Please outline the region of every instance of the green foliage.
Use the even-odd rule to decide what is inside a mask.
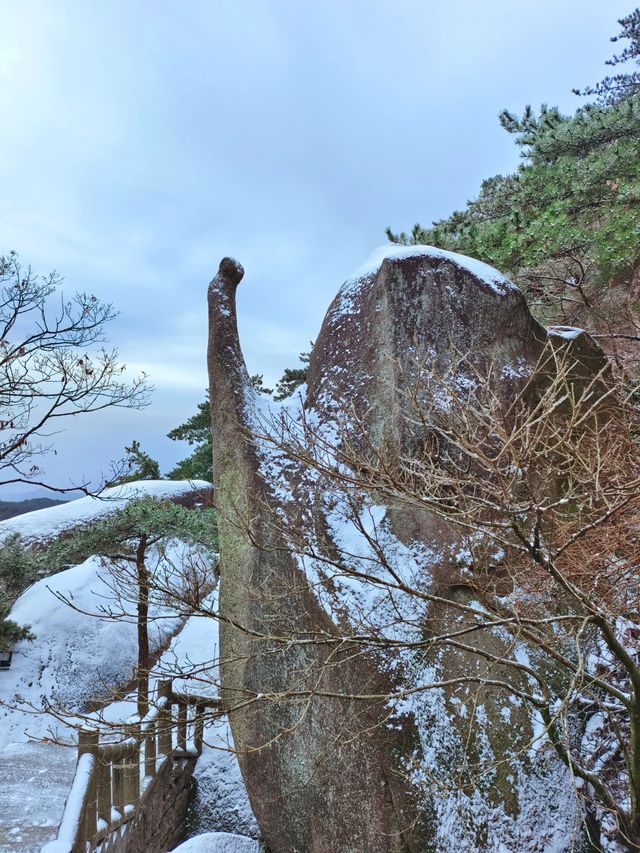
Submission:
[[[258,392],[267,395],[273,394],[273,390],[264,385],[263,374],[255,374],[250,377],[250,381],[253,388]]]
[[[156,480],[161,478],[159,463],[148,454],[140,449],[140,444],[137,440],[133,440],[130,446],[125,448],[127,455],[124,462],[125,468],[125,472],[112,481],[107,484],[110,486],[120,485],[141,480]]]
[[[195,447],[191,454],[180,462],[169,472],[168,477],[175,480],[203,479],[211,482],[213,478],[212,465],[212,438],[209,393],[207,390],[205,400],[198,404],[196,412],[185,422],[169,432],[168,437],[173,440],[184,441]],[[277,384],[275,390],[264,386],[263,374],[255,374],[250,377],[251,384],[258,393],[269,395],[274,394],[274,399],[280,401],[288,397],[301,385],[306,381],[311,352],[300,353],[300,360],[305,366],[301,368],[286,369]]]
[[[14,621],[7,619],[12,605],[21,593],[44,574],[44,567],[43,558],[25,545],[18,534],[14,534],[3,541],[0,551],[0,650],[9,650],[16,641],[33,638],[28,626],[19,626]]]
[[[640,162],[637,139],[640,134],[640,95],[607,107],[591,107],[580,110],[572,117],[563,116],[555,109],[544,108],[535,116],[529,107],[519,119],[506,110],[501,116],[502,125],[522,148],[524,163],[515,175],[494,177],[482,183],[479,196],[460,211],[426,229],[416,226],[410,236],[388,232],[392,241],[430,244],[476,257],[516,276],[550,261],[565,257],[586,259],[595,269],[599,283],[624,280],[640,262]]]
[[[149,611],[150,601],[159,600],[188,615],[201,604],[203,598],[213,587],[215,575],[214,553],[218,547],[217,529],[213,509],[190,509],[167,500],[145,497],[131,502],[111,515],[74,532],[74,536],[54,542],[47,553],[50,563],[59,566],[67,562],[79,563],[91,555],[99,555],[109,576],[108,584],[113,593],[113,601],[100,606],[96,615],[131,620],[135,611],[138,654],[136,672],[138,713],[142,718],[148,711],[150,655],[149,625],[153,618]],[[191,546],[200,546],[196,559],[181,557],[177,563],[163,559],[169,555],[168,542],[178,540]]]
[[[209,394],[207,390],[205,400],[198,404],[196,412],[184,423],[171,430],[168,434],[169,439],[180,441],[185,441],[191,446],[195,445],[195,449],[189,456],[182,460],[169,472],[168,477],[175,480],[203,479],[211,482],[213,477],[212,468],[212,442]]]
[[[640,263],[640,158],[637,151],[640,134],[640,96],[637,75],[627,76],[628,87],[616,89],[616,96],[578,109],[573,116],[562,115],[557,108],[543,105],[537,114],[528,105],[520,117],[506,110],[499,116],[502,125],[521,149],[523,162],[515,174],[493,176],[482,183],[479,194],[461,210],[427,228],[416,225],[410,234],[386,232],[392,242],[429,244],[479,258],[512,275],[534,299],[551,301],[559,283],[569,292],[589,285],[592,290],[628,281]],[[640,10],[621,21],[633,46],[624,55],[626,59],[640,56]]]
[[[300,353],[299,359],[305,366],[301,368],[286,368],[282,376],[276,385],[274,396],[275,401],[281,401],[287,398],[293,394],[295,390],[307,381],[308,367],[312,351]]]
[[[195,480],[199,479],[211,482],[213,478],[212,463],[212,449],[211,438],[197,448],[186,458],[178,462],[174,468],[168,474],[169,479],[178,480]]]
[[[593,87],[587,87],[583,90],[573,89],[576,94],[585,96],[596,95],[598,104],[602,106],[610,105],[640,92],[640,72],[634,71],[625,73],[623,72],[608,76]],[[611,38],[611,42],[626,40],[630,42],[621,53],[612,57],[606,64],[610,66],[618,66],[631,61],[640,64],[640,9],[636,8],[631,14],[618,20],[622,30],[617,36]]]
[[[208,508],[190,509],[167,500],[145,497],[130,502],[122,509],[81,529],[75,531],[73,537],[59,540],[52,544],[47,552],[49,563],[59,568],[68,563],[80,563],[95,553],[115,560],[133,558],[143,535],[146,539],[146,546],[154,544],[161,539],[179,539],[194,545],[200,545],[214,551],[218,548],[217,526],[214,511]]]
[[[12,647],[18,642],[22,640],[32,640],[36,638],[31,631],[29,626],[20,626],[13,621],[2,617],[0,612],[0,651],[11,651]]]
[[[192,416],[184,423],[175,428],[168,433],[168,437],[173,440],[187,441],[189,445],[199,444],[210,439],[211,427],[209,393],[207,390],[205,400],[198,404],[196,413]]]

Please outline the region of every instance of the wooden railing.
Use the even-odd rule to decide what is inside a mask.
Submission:
[[[78,743],[78,763],[56,840],[45,846],[41,853],[107,853],[116,849],[153,789],[153,781],[168,760],[197,757],[202,751],[205,717],[222,713],[220,700],[174,691],[170,680],[158,681],[157,697],[153,707],[142,720],[128,724],[123,729],[124,738],[116,742],[101,742],[98,731],[80,729]]]

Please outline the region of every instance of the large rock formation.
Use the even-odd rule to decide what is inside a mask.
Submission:
[[[406,387],[424,373],[442,375],[454,368],[460,383],[472,381],[467,371],[490,371],[499,394],[510,397],[530,378],[549,333],[532,318],[520,291],[500,273],[476,261],[426,247],[385,248],[344,284],[328,311],[311,359],[308,390],[284,410],[267,409],[251,388],[238,340],[234,292],[244,273],[238,262],[224,258],[209,290],[210,343],[208,352],[214,444],[214,474],[220,518],[221,582],[220,588],[222,685],[244,778],[256,816],[273,853],[395,851],[570,850],[581,820],[570,777],[554,757],[526,752],[534,727],[525,710],[501,694],[484,688],[466,708],[464,691],[415,688],[464,671],[482,672],[477,656],[412,654],[411,638],[451,627],[451,610],[406,595],[375,579],[390,571],[414,588],[435,591],[444,599],[464,595],[460,535],[427,512],[388,512],[366,495],[348,493],[329,478],[260,436],[280,431],[313,437],[317,453],[324,455],[348,433],[390,457],[409,452],[417,438],[408,413]],[[590,372],[602,365],[602,354],[586,335],[554,331],[559,344],[571,348],[578,368]],[[468,765],[483,760],[494,769],[472,783],[451,777],[460,755]],[[354,641],[354,635],[388,638],[406,644],[394,654]],[[442,409],[446,404],[423,383],[424,405]],[[477,642],[500,652],[500,641],[491,635]],[[383,563],[371,552],[383,545]]]

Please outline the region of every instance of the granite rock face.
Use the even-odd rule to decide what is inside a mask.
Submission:
[[[500,273],[474,260],[425,247],[385,247],[343,285],[327,313],[311,359],[307,390],[285,406],[268,406],[251,389],[238,338],[234,292],[244,273],[239,263],[225,258],[209,289],[209,363],[216,499],[220,514],[221,580],[221,677],[235,742],[254,813],[273,853],[390,851],[569,850],[581,820],[570,777],[551,755],[520,755],[534,728],[525,711],[487,689],[473,699],[474,729],[460,712],[461,696],[443,689],[412,693],[419,685],[479,668],[477,656],[416,656],[407,650],[412,638],[451,627],[451,608],[418,602],[375,582],[358,582],[358,575],[383,571],[371,557],[372,525],[391,569],[409,583],[447,598],[467,595],[461,583],[459,534],[425,511],[399,513],[376,504],[365,495],[349,496],[262,436],[301,424],[327,446],[347,429],[388,456],[410,453],[417,436],[408,413],[406,389],[423,371],[436,376],[454,370],[462,383],[490,367],[497,392],[508,399],[530,378],[549,334],[531,315],[519,290]],[[455,755],[512,757],[471,788],[448,778]],[[603,366],[602,354],[585,333],[562,329],[552,332],[559,346],[570,347],[579,369],[589,374]],[[350,638],[365,633],[407,642],[398,655],[364,648]],[[424,407],[444,407],[424,383]],[[501,651],[499,639],[479,639],[489,650]]]

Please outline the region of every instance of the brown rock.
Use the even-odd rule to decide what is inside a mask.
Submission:
[[[397,851],[494,850],[497,837],[505,849],[525,849],[523,839],[559,828],[571,845],[574,803],[571,779],[552,761],[532,769],[526,760],[503,764],[486,790],[452,792],[446,799],[426,792],[425,778],[450,764],[452,750],[505,755],[530,739],[532,724],[522,710],[505,713],[505,697],[485,693],[478,733],[464,743],[452,695],[429,690],[416,702],[399,703],[391,723],[389,702],[348,698],[361,694],[383,696],[446,671],[449,676],[478,666],[477,660],[451,655],[428,661],[363,653],[347,640],[340,646],[335,641],[362,628],[363,602],[385,621],[391,608],[408,606],[402,600],[370,599],[371,584],[358,589],[338,576],[328,579],[322,572],[322,554],[336,556],[350,532],[341,526],[325,483],[277,453],[263,449],[252,434],[265,428],[243,361],[237,334],[234,291],[244,272],[237,262],[225,258],[209,289],[210,340],[208,352],[214,446],[214,471],[221,541],[221,678],[242,771],[258,822],[273,853]],[[425,247],[388,248],[341,288],[325,319],[311,359],[304,417],[321,434],[345,420],[364,428],[371,444],[391,454],[410,451],[415,438],[407,422],[406,386],[422,368],[442,376],[453,366],[462,381],[471,381],[464,368],[484,372],[490,364],[496,386],[507,400],[530,377],[548,334],[532,317],[519,290],[496,271],[478,262]],[[427,513],[389,514],[392,530],[384,534],[414,579],[449,597],[461,595],[456,553],[458,535]],[[559,330],[558,346],[572,346],[586,374],[603,364],[601,353],[586,335]],[[412,624],[425,620],[430,629],[448,627],[444,611],[411,613]],[[549,785],[568,808],[561,819],[549,811]],[[286,531],[293,521],[301,540],[293,547]],[[446,408],[446,401],[427,396],[423,405]],[[306,542],[319,559],[299,559]],[[383,509],[370,504],[366,512],[376,518]],[[454,843],[451,826],[461,833]]]

